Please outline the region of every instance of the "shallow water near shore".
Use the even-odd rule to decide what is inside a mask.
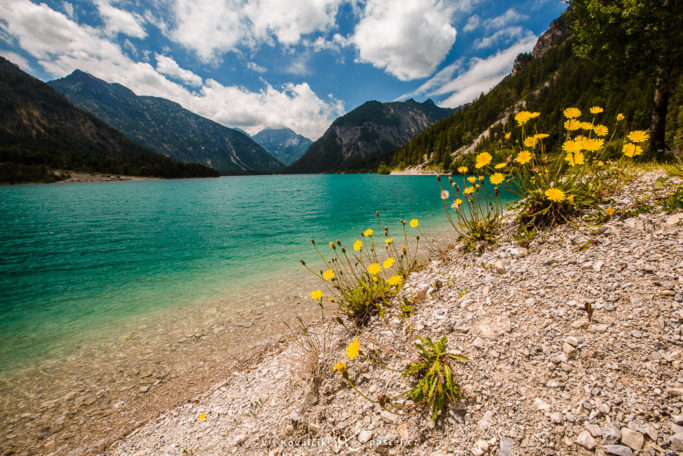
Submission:
[[[0,392],[3,408],[2,426],[10,430],[7,442],[29,439],[42,441],[61,431],[61,437],[51,442],[55,449],[77,445],[77,428],[87,422],[90,434],[100,435],[120,421],[133,425],[136,419],[147,419],[156,412],[228,375],[240,357],[248,357],[259,344],[272,342],[285,330],[280,322],[315,308],[309,292],[320,284],[298,264],[301,257],[314,266],[317,260],[309,239],[316,238],[324,252],[328,242],[338,239],[349,246],[366,227],[383,236],[374,212],[378,209],[396,240],[402,232],[399,220],[418,218],[423,237],[439,236],[442,247],[455,239],[443,216],[438,184],[433,176],[317,175],[309,176],[258,176],[203,179],[0,187]],[[7,448],[24,449],[18,444]]]

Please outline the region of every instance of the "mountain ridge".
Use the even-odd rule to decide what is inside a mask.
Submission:
[[[255,141],[263,147],[276,158],[286,165],[290,165],[304,154],[313,141],[308,138],[298,134],[289,128],[281,128],[277,129],[267,128],[252,136]]]

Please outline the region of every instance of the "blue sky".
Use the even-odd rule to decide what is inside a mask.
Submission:
[[[536,39],[567,6],[560,0],[497,1],[493,0],[117,0],[72,1],[58,0],[0,0],[0,54],[43,81],[65,76],[78,68],[110,82],[119,82],[141,95],[161,96],[176,101],[188,109],[230,127],[239,127],[253,135],[264,128],[287,127],[316,140],[334,119],[369,100],[390,101],[411,98],[421,101],[431,98],[443,107],[456,107],[487,91],[509,72],[518,53],[531,51]]]

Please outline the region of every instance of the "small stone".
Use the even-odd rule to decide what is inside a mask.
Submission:
[[[572,336],[568,336],[570,337],[565,338],[565,343],[566,343],[574,347],[576,347],[579,345],[580,341],[577,337]]]
[[[628,428],[622,428],[621,431],[622,435],[621,438],[621,442],[629,447],[635,451],[639,451],[643,447],[644,441],[644,436],[641,432],[634,431]]]
[[[289,419],[293,422],[299,422],[300,420],[300,416],[297,411],[292,411],[288,416]]]
[[[672,419],[675,424],[678,425],[683,425],[683,414],[681,415],[672,415]]]
[[[506,273],[506,269],[502,261],[501,260],[497,260],[494,265],[494,270],[497,272],[495,273],[501,274],[501,275]]]
[[[550,409],[550,405],[539,398],[536,398],[534,401],[534,405],[535,405],[537,409],[542,411]]]
[[[527,256],[528,252],[529,251],[525,248],[521,247],[517,247],[510,250],[510,253],[513,258],[518,259]]]
[[[365,443],[369,441],[372,437],[372,432],[368,430],[364,430],[359,433],[359,434],[357,438],[360,443]]]
[[[561,363],[566,363],[568,359],[567,355],[564,353],[558,353],[554,355],[550,357],[549,356],[549,361],[556,364]]]
[[[594,271],[599,272],[604,264],[604,262],[602,261],[596,261],[593,265],[592,267]]]
[[[573,346],[565,342],[563,345],[563,352],[567,354],[568,355],[570,355],[576,351],[576,348]]]
[[[145,393],[149,391],[149,386],[143,386],[138,390],[142,393]]]
[[[602,447],[606,454],[610,455],[619,456],[633,456],[633,451],[629,447],[621,445],[604,445]]]
[[[477,440],[479,441],[475,442],[474,446],[480,449],[484,452],[488,451],[488,450],[490,447],[490,442],[486,440]]]
[[[570,237],[571,244],[574,245],[582,245],[587,243],[588,239],[584,236],[579,234],[574,236]]]
[[[602,434],[602,432],[601,427],[595,424],[587,424],[586,423],[585,428],[593,437],[600,437]]]
[[[597,444],[595,440],[589,431],[584,430],[577,436],[576,443],[581,446],[590,451],[594,450]]]
[[[670,448],[676,451],[683,451],[683,432],[679,432],[671,437],[670,440]]]
[[[471,450],[471,454],[474,456],[481,456],[485,454],[485,451],[479,448],[475,447],[474,446]]]
[[[560,424],[563,422],[563,418],[561,414],[562,413],[556,412],[550,414],[550,419],[552,423],[556,424]]]
[[[499,456],[512,456],[512,448],[514,444],[514,442],[511,438],[507,437],[501,437],[500,440],[500,445]]]
[[[611,423],[604,427],[602,431],[603,445],[609,445],[614,444],[620,441],[621,437],[621,431],[615,424]]]
[[[385,410],[384,410],[380,413],[380,417],[385,421],[391,423],[396,423],[398,420],[398,415],[389,412]]]
[[[666,221],[666,225],[672,226],[678,224],[682,219],[683,221],[683,213],[679,213],[669,216]]]

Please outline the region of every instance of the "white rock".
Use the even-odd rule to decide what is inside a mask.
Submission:
[[[360,443],[365,443],[369,441],[372,437],[372,431],[367,430],[363,430],[358,434],[357,438]]]
[[[669,216],[666,221],[666,225],[672,226],[678,224],[682,219],[683,221],[683,212],[679,212],[679,213]]]
[[[597,443],[589,431],[585,430],[578,435],[576,442],[577,444],[590,451],[595,450]]]
[[[535,400],[534,398],[534,404],[538,410],[544,411],[550,409],[550,404],[549,404],[545,402],[540,398],[536,398]]]
[[[635,451],[639,451],[643,447],[644,441],[644,437],[642,433],[632,430],[628,428],[622,428],[621,431],[622,435],[621,438],[621,442],[629,447]]]

